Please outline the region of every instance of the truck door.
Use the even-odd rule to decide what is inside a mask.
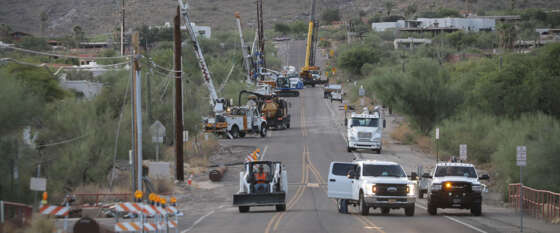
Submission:
[[[347,175],[349,171],[354,171],[356,166],[357,165],[350,162],[331,162],[328,178],[328,197],[331,198],[349,199],[353,199],[353,187],[354,179],[348,179]]]

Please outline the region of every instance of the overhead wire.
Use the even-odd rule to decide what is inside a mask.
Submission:
[[[5,48],[23,52],[46,56],[70,58],[81,59],[85,58],[93,60],[112,59],[127,59],[133,56],[131,55],[120,56],[110,57],[83,57],[71,55],[59,54],[44,52],[26,49],[17,47],[0,44],[0,48]]]

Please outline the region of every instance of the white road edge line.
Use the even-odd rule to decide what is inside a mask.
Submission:
[[[443,215],[445,216],[442,216],[450,220],[465,226],[471,229],[481,233],[489,233],[472,225],[464,222],[452,217]],[[424,206],[417,203],[415,203],[416,206],[425,210],[428,208]]]
[[[185,230],[181,231],[181,233],[185,233],[189,232],[207,217],[213,214],[217,210],[225,207],[227,205],[222,205],[217,208],[211,211],[197,219],[190,227]]]
[[[267,144],[263,150],[263,152],[260,159],[262,161],[264,161],[264,158],[266,154],[268,147],[268,146]]]

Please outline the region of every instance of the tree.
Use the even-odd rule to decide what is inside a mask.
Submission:
[[[5,42],[10,42],[11,40],[11,39],[10,35],[12,31],[11,27],[7,24],[0,24],[0,39],[4,41]]]
[[[338,58],[337,64],[342,68],[349,71],[353,74],[360,75],[361,73],[362,66],[367,63],[374,64],[380,61],[381,55],[382,53],[375,48],[370,46],[364,45],[357,45],[343,50]]]
[[[286,24],[282,23],[276,23],[274,26],[274,30],[277,32],[282,33],[280,34],[285,35],[289,33],[290,31],[290,26]]]
[[[82,28],[78,25],[77,25],[73,27],[73,37],[78,47],[79,45],[79,43],[83,41],[85,38],[85,32],[83,32]]]
[[[32,50],[48,50],[49,46],[47,40],[43,38],[29,36],[25,36],[25,37],[18,42],[17,41],[18,46],[24,48]]]
[[[412,15],[413,17],[415,13],[416,14],[418,7],[416,3],[415,2],[413,3],[408,5],[406,9],[405,10],[405,16],[407,19],[411,19]]]
[[[340,14],[339,9],[326,9],[322,14],[321,19],[327,24],[329,24],[333,22],[334,21],[340,21]]]
[[[391,14],[391,12],[395,5],[393,2],[394,1],[389,1],[391,0],[387,1],[384,3],[385,11],[387,12],[387,16],[390,16]]]

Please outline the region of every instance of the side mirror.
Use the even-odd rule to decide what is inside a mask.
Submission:
[[[480,180],[488,180],[491,178],[486,174],[484,174],[480,176],[479,179]]]
[[[411,172],[410,179],[411,180],[418,180],[417,173],[415,172]]]
[[[386,128],[386,120],[384,118],[383,123],[383,128]]]
[[[433,177],[428,173],[424,173],[422,176],[422,178],[427,178],[431,179]]]

